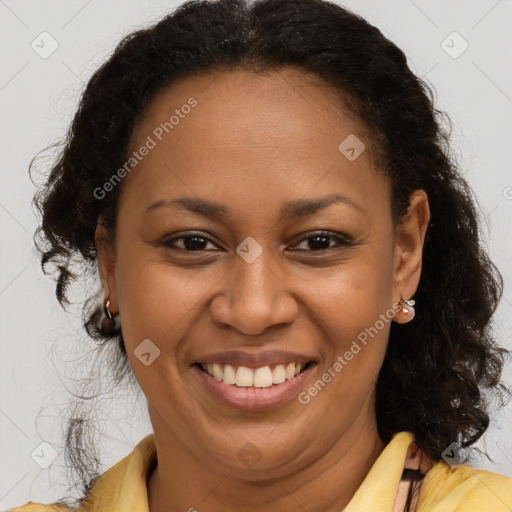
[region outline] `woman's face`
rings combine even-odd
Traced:
[[[190,77],[168,87],[152,101],[134,132],[131,148],[138,156],[126,168],[131,170],[121,183],[115,256],[103,242],[101,227],[97,232],[100,272],[110,292],[111,311],[119,312],[127,353],[134,373],[148,401],[156,436],[171,435],[204,465],[251,472],[249,460],[259,459],[257,468],[285,472],[298,463],[306,464],[334,446],[339,438],[375,425],[374,401],[376,379],[384,358],[391,321],[405,322],[395,303],[414,294],[420,277],[422,244],[429,217],[426,197],[421,190],[412,200],[409,219],[395,234],[391,219],[390,184],[373,166],[368,138],[362,124],[342,110],[333,92],[308,75],[289,69],[262,76],[241,70]],[[223,383],[201,370],[197,363],[231,364],[223,378],[247,384],[251,378],[254,386]],[[312,362],[303,373],[290,379],[294,372],[288,364]]]

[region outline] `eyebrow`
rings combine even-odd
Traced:
[[[280,219],[287,220],[305,217],[313,214],[335,203],[343,203],[363,213],[367,213],[363,208],[348,197],[338,194],[332,194],[321,198],[311,199],[300,199],[287,202],[282,207],[280,213]],[[230,212],[229,208],[221,204],[198,198],[188,197],[182,197],[171,200],[167,199],[162,199],[150,204],[147,208],[145,213],[161,207],[172,207],[177,205],[194,213],[208,217],[212,217],[217,218],[229,216]]]

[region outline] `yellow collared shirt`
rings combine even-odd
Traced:
[[[462,465],[452,467],[444,461],[439,461],[432,466],[425,475],[419,496],[416,512],[512,512],[512,479],[499,474]],[[91,489],[78,511],[83,512],[149,512],[147,492],[147,479],[156,458],[156,450],[153,433],[139,442],[134,451],[100,476]],[[412,433],[403,431],[395,434],[382,452],[347,506],[342,512],[394,512],[397,493],[404,469],[407,454],[414,437]],[[29,502],[23,506],[9,510],[8,512],[72,512],[62,505]]]

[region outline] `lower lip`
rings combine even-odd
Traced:
[[[246,387],[239,387],[235,385],[226,384],[218,380],[196,366],[192,366],[192,370],[197,374],[205,385],[215,396],[228,405],[234,408],[249,411],[258,411],[273,408],[282,405],[299,392],[305,381],[317,365],[312,362],[306,369],[291,379],[279,384],[264,388]]]

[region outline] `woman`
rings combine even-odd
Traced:
[[[496,345],[488,326],[502,293],[502,277],[481,246],[476,210],[471,191],[449,156],[448,135],[442,130],[429,88],[409,70],[403,52],[363,19],[333,3],[320,0],[264,0],[250,4],[240,0],[221,0],[213,2],[188,2],[153,26],[128,35],[88,83],[64,148],[46,184],[34,199],[43,214],[39,235],[50,244],[42,253],[43,270],[50,261],[60,267],[56,293],[62,305],[72,278],[70,257],[77,253],[102,279],[103,305],[85,304],[85,326],[92,337],[119,348],[118,376],[133,375],[145,394],[154,433],[141,441],[131,454],[100,476],[75,456],[80,422],[70,422],[68,439],[71,458],[84,475],[85,492],[80,511],[342,511],[504,511],[512,508],[512,479],[465,465],[465,450],[482,436],[489,422],[485,398],[498,391],[505,350]],[[17,511],[70,510],[63,501],[55,505],[27,503]]]

